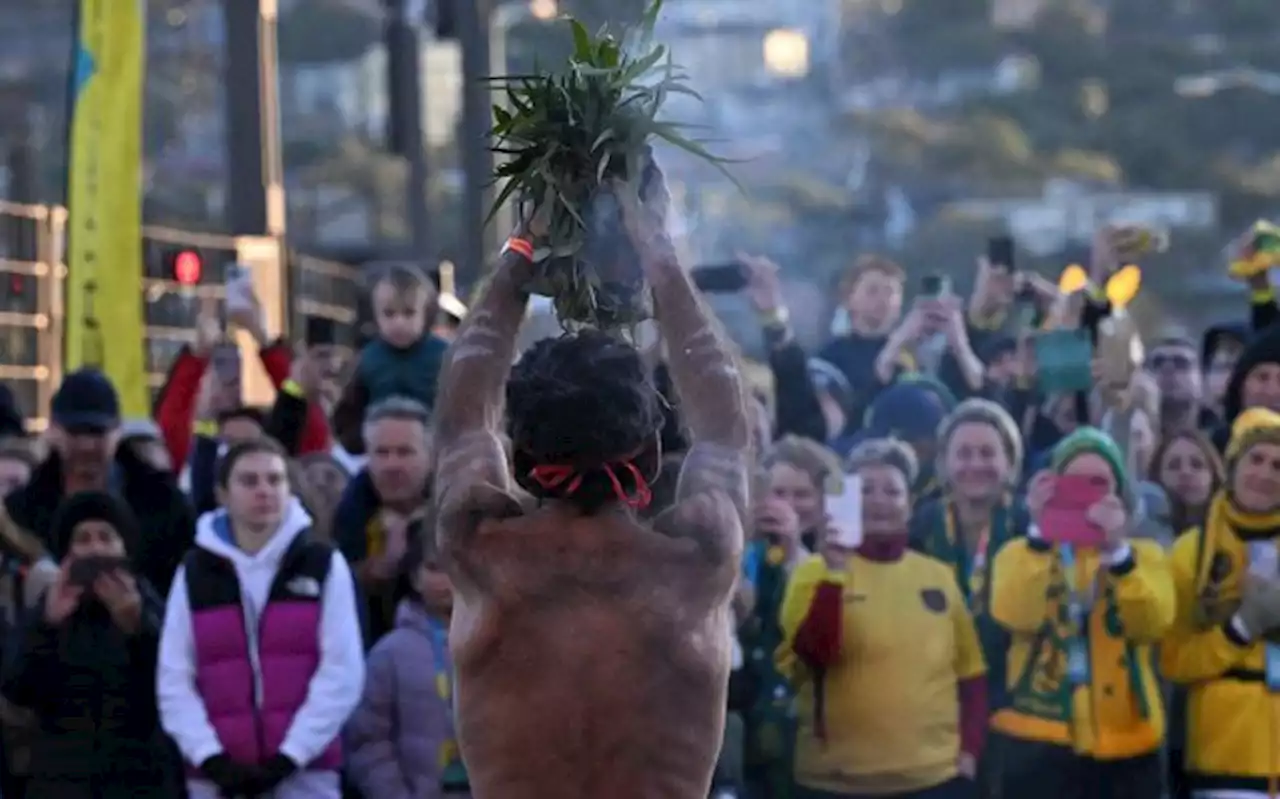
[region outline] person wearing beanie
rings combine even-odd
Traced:
[[[912,449],[919,465],[916,482],[912,487],[913,496],[919,501],[936,496],[938,488],[934,472],[938,427],[956,405],[955,396],[942,384],[928,376],[912,375],[903,377],[896,383],[879,394],[866,413],[863,430],[853,437],[835,445],[837,452],[849,452],[862,441],[884,438],[892,438],[906,442]]]
[[[993,563],[991,613],[1010,632],[1008,703],[992,717],[1000,796],[1057,799],[1161,799],[1164,772],[1160,753],[1166,729],[1161,686],[1152,665],[1152,646],[1168,631],[1176,612],[1173,582],[1165,553],[1156,542],[1132,539],[1133,513],[1123,500],[1130,481],[1119,446],[1098,429],[1083,426],[1062,440],[1052,451],[1049,469],[1035,475],[1028,489],[1027,504],[1033,523],[1027,534],[1006,544]],[[1098,547],[1052,542],[1041,536],[1040,526],[1061,477],[1072,476],[1107,486],[1106,496],[1085,510],[1084,520],[1105,535]]]
[[[1268,686],[1267,675],[1280,666],[1280,575],[1277,571],[1276,550],[1280,537],[1280,413],[1255,407],[1237,415],[1225,453],[1226,479],[1211,501],[1204,524],[1181,535],[1171,552],[1172,569],[1178,597],[1178,616],[1161,649],[1161,667],[1167,678],[1188,686],[1184,769],[1194,796],[1271,797],[1279,796],[1280,764],[1274,737],[1280,726],[1280,706],[1275,685]]]
[[[972,793],[987,726],[986,667],[972,617],[950,566],[907,548],[912,500],[908,489],[918,470],[911,448],[900,440],[880,439],[863,442],[851,455],[848,467],[860,482],[862,541],[854,548],[830,530],[821,554],[798,564],[788,583],[780,617],[785,638],[774,659],[796,690],[795,799],[842,799],[872,797],[903,799],[967,799]]]
[[[975,620],[988,666],[988,690],[992,708],[1003,706],[1008,633],[990,616],[990,565],[1006,542],[1025,532],[1030,523],[1024,506],[1012,497],[1021,472],[1022,444],[1016,423],[1003,408],[985,399],[972,398],[962,402],[941,424],[936,472],[943,495],[923,504],[912,514],[911,547],[951,566]]]
[[[1258,333],[1244,348],[1234,367],[1226,387],[1222,403],[1222,424],[1215,433],[1214,439],[1220,450],[1224,450],[1231,436],[1234,424],[1239,415],[1250,408],[1264,408],[1280,412],[1280,325],[1275,325]]]
[[[58,575],[32,614],[0,687],[5,700],[34,714],[37,724],[26,795],[43,799],[168,799],[178,787],[168,744],[159,729],[155,690],[157,652],[164,604],[145,579],[137,575],[129,558],[129,547],[137,541],[138,522],[125,502],[104,492],[80,492],[67,497],[56,510],[48,535],[51,553],[61,563]]]

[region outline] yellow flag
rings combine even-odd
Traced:
[[[1088,276],[1083,267],[1077,264],[1072,264],[1066,268],[1060,276],[1058,283],[1058,288],[1061,293],[1067,295],[1072,294],[1083,289],[1087,286],[1089,281]]]
[[[66,285],[66,364],[67,371],[88,365],[102,370],[118,388],[124,416],[147,416],[151,412],[144,357],[144,326],[141,284],[143,273],[141,231],[141,161],[145,51],[144,3],[139,0],[79,0],[74,70],[68,193],[68,277]]]
[[[1105,293],[1113,308],[1117,310],[1125,308],[1139,292],[1141,285],[1141,269],[1135,265],[1128,265],[1117,272],[1108,279],[1105,289]]]

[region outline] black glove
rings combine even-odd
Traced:
[[[262,766],[258,768],[256,776],[249,782],[244,791],[247,797],[258,797],[265,796],[298,771],[299,767],[288,757],[282,754],[276,754]]]
[[[251,786],[257,781],[261,781],[261,768],[235,762],[225,754],[219,754],[206,759],[200,766],[200,772],[219,789],[221,796],[233,799],[249,794]]]

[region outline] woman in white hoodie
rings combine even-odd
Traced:
[[[187,765],[189,799],[217,799],[221,796],[281,799],[339,799],[340,730],[361,697],[365,670],[353,579],[343,556],[309,535],[311,519],[290,492],[283,449],[268,439],[233,445],[221,459],[216,484],[223,509],[203,515],[198,521],[195,547],[187,555],[171,589],[160,643],[157,690],[162,727],[175,739]]]

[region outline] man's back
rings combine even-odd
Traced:
[[[736,564],[711,560],[693,538],[667,537],[621,513],[579,517],[557,506],[506,519],[479,522],[472,555],[491,577],[482,591],[456,598],[452,634],[458,678],[458,733],[476,797],[616,797],[620,799],[701,799],[706,796],[721,738],[729,670],[732,627],[729,600]]]
[[[514,344],[535,275],[530,239],[514,238],[448,352],[435,414],[435,483],[440,553],[456,589],[453,628],[458,733],[476,799],[705,799],[722,735],[731,647],[730,599],[743,551],[742,520],[749,505],[751,438],[746,389],[734,353],[701,303],[662,226],[669,195],[655,166],[643,210],[633,188],[618,186],[623,221],[654,295],[654,307],[690,444],[677,481],[674,508],[643,527],[632,514],[651,505],[664,417],[650,369],[634,346],[607,332],[584,330],[540,342],[515,361]],[[523,229],[538,239],[546,232],[536,213]],[[532,512],[522,498],[539,500],[542,508]]]

